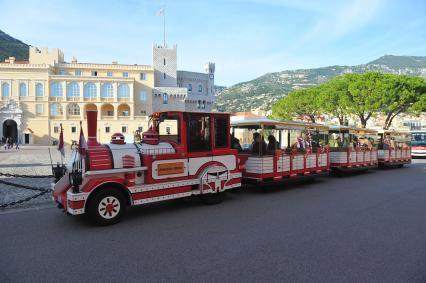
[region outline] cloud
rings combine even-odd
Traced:
[[[329,14],[324,17],[319,18],[314,25],[297,40],[293,45],[291,49],[296,49],[303,45],[308,43],[318,45],[329,43],[338,39],[365,26],[372,21],[380,10],[382,0],[357,0],[329,12]]]

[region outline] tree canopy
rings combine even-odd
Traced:
[[[386,129],[390,127],[394,118],[401,113],[418,114],[426,110],[426,83],[424,79],[419,77],[411,77],[403,75],[386,74],[374,72],[360,74],[345,74],[318,86],[307,89],[300,89],[292,92],[272,106],[272,116],[276,118],[285,119],[291,119],[295,117],[302,119],[307,118],[313,123],[322,113],[338,119],[340,124],[343,125],[348,117],[357,117],[362,127],[366,127],[368,119],[376,115],[381,114],[386,117],[384,128]]]

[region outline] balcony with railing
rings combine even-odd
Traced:
[[[19,100],[22,101],[27,101],[34,100],[34,98],[33,97],[25,96],[19,96]]]
[[[103,102],[114,102],[115,100],[115,98],[113,97],[101,97],[100,101],[101,100]]]
[[[55,102],[60,102],[64,101],[64,97],[62,96],[50,96],[49,99],[50,101]]]
[[[98,100],[98,98],[96,97],[84,97],[84,102],[97,102]]]
[[[79,102],[81,101],[81,97],[77,96],[67,96],[67,101],[75,102]]]
[[[130,120],[131,117],[128,115],[121,115],[123,116],[118,116],[117,119],[120,120]]]
[[[116,99],[118,100],[116,101],[121,102],[131,102],[131,98],[129,97],[120,97]]]

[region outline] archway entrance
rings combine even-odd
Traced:
[[[16,143],[18,136],[17,123],[13,120],[11,119],[7,119],[9,120],[4,121],[3,126],[3,135],[4,139],[8,138],[12,138],[14,143],[15,141]]]

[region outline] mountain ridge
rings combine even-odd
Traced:
[[[19,40],[14,38],[8,34],[0,30],[0,62],[4,62],[4,60],[9,58],[10,57],[15,57],[17,61],[18,60],[28,60],[29,50],[29,45]]]
[[[317,85],[327,81],[339,75],[350,73],[379,72],[385,73],[402,74],[414,76],[418,76],[426,78],[426,56],[410,56],[384,55],[368,63],[359,65],[350,66],[338,65],[308,69],[285,70],[278,72],[267,73],[252,80],[246,82],[242,82],[217,92],[215,106],[217,111],[234,112],[244,112],[256,109],[269,110],[272,105],[291,91],[301,88],[305,88]]]

